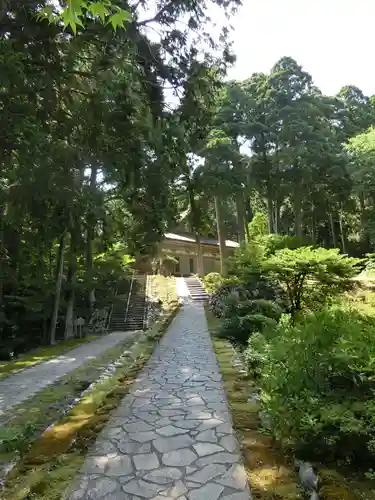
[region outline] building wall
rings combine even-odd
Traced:
[[[160,256],[169,255],[179,259],[179,265],[176,266],[176,274],[189,275],[197,272],[197,262],[196,245],[195,243],[166,240],[160,244]],[[207,274],[211,272],[220,272],[220,257],[219,248],[212,245],[202,245],[204,273]],[[231,249],[228,249],[229,254]]]

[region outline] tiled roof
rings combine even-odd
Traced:
[[[172,240],[191,243],[195,243],[195,236],[191,234],[187,233],[182,234],[172,233],[166,233],[164,237],[168,240]],[[201,243],[209,245],[219,246],[218,240],[201,237]],[[234,248],[239,247],[239,243],[231,240],[226,240],[226,246]]]

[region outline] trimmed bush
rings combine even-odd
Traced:
[[[241,317],[236,315],[229,317],[224,320],[218,333],[221,336],[229,339],[237,343],[245,345],[251,335],[256,332],[260,332],[265,328],[274,328],[277,326],[277,322],[273,319],[258,313],[254,314],[249,314]]]
[[[202,276],[202,281],[207,292],[207,293],[211,294],[217,291],[217,290],[224,282],[225,281],[221,274],[216,272],[212,272],[203,277]]]
[[[270,419],[273,434],[281,442],[300,453],[306,453],[309,458],[340,459],[361,462],[373,467],[375,460],[375,327],[373,319],[351,310],[345,310],[335,307],[308,315],[295,326],[282,321],[270,336],[257,334],[250,339],[246,356],[250,367],[255,369],[260,376],[259,381],[262,393],[262,405]]]

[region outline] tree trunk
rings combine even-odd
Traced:
[[[200,277],[204,275],[204,266],[202,249],[199,232],[198,234],[197,232],[195,235],[196,242],[197,256],[197,273]]]
[[[214,199],[215,201],[216,221],[219,245],[220,255],[220,265],[222,277],[227,275],[226,262],[226,252],[225,237],[222,216],[222,212],[221,203],[219,197],[216,195]]]
[[[50,327],[49,340],[52,345],[56,343],[56,328],[57,322],[60,303],[61,290],[63,277],[64,261],[64,255],[66,243],[66,229],[60,239],[57,260],[56,284],[55,289],[55,294],[52,314]]]
[[[360,211],[360,217],[362,229],[363,232],[365,232],[365,201],[363,192],[360,192],[358,196],[359,197]]]
[[[245,202],[245,210],[246,226],[246,228],[251,221],[252,221],[253,217],[253,213],[250,196],[248,196]]]
[[[89,318],[92,315],[95,303],[95,290],[92,286],[93,274],[93,244],[96,220],[91,205],[88,215],[86,249],[86,275],[88,279],[89,287],[88,296],[88,300]],[[98,170],[98,166],[91,166],[90,185],[90,189],[92,197],[91,203],[93,201],[93,195],[95,194],[96,186],[96,182]]]
[[[329,214],[329,220],[331,233],[332,239],[333,248],[337,248],[338,246],[336,234],[334,222],[333,217],[331,211]]]
[[[274,230],[275,234],[280,234],[280,228],[281,224],[280,217],[280,200],[276,200],[275,202],[274,213]]]
[[[244,205],[243,194],[240,190],[236,195],[236,200],[235,198],[237,215],[238,230],[239,242],[240,244],[244,244],[246,240],[245,235],[245,225],[246,227],[245,218],[245,212]]]
[[[339,219],[340,235],[342,246],[342,251],[345,255],[347,252],[346,240],[344,227],[343,225],[342,214],[340,211],[339,215]]]
[[[315,246],[317,238],[316,231],[316,220],[315,213],[315,209],[313,206],[312,211],[312,221],[311,232],[312,242]]]
[[[366,219],[366,209],[365,200],[363,192],[360,192],[358,196],[359,197],[360,211],[360,220],[363,237],[364,242],[365,242],[368,247],[370,246],[370,239],[369,234],[367,230]]]
[[[273,219],[274,213],[273,215],[274,208],[273,201],[271,195],[269,194],[267,198],[268,219],[268,226],[269,234],[272,234],[274,231],[274,226]]]
[[[301,201],[299,197],[300,196],[295,196],[293,205],[294,205],[295,227],[295,234],[298,238],[302,239],[303,235],[303,214],[301,205]]]
[[[64,336],[65,340],[74,337],[74,324],[75,294],[76,277],[77,267],[77,254],[76,241],[76,237],[74,228],[71,232],[70,244],[69,257],[69,264],[67,280],[67,285],[68,289],[67,296],[67,305]]]

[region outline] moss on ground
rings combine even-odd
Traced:
[[[44,432],[42,436],[33,443],[18,464],[6,478],[6,488],[3,493],[2,500],[60,500],[63,494],[81,467],[87,452],[110,417],[112,412],[120,403],[129,390],[138,373],[150,358],[156,343],[166,330],[179,308],[178,303],[172,301],[165,306],[161,317],[139,343],[135,345],[130,355],[116,370],[115,374],[97,385],[63,418],[55,425]]]
[[[305,498],[298,485],[298,478],[292,463],[292,459],[287,457],[273,439],[262,431],[259,415],[260,405],[257,401],[251,400],[251,396],[255,393],[257,388],[253,380],[233,365],[234,353],[232,345],[226,340],[215,336],[221,323],[206,307],[206,316],[214,347],[222,375],[230,409],[232,413],[233,421],[240,443],[250,487],[254,500],[296,500]],[[375,492],[369,482],[348,479],[341,473],[329,468],[319,468],[319,475],[321,479],[321,485],[319,493],[320,500],[375,500]]]
[[[88,337],[76,339],[72,339],[68,341],[62,342],[53,346],[45,347],[38,349],[36,349],[11,361],[0,361],[0,379],[6,377],[50,359],[63,354],[82,344],[95,340],[99,337],[93,336],[88,336]]]
[[[169,304],[174,301],[178,300],[176,288],[175,278],[171,277],[167,277],[159,275],[153,275],[149,277],[150,281],[150,286],[149,290],[151,297],[155,299],[160,298],[163,302],[164,306]]]

